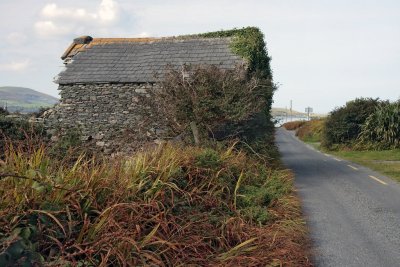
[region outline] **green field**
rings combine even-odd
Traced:
[[[0,107],[7,107],[8,111],[13,112],[18,111],[24,113],[36,112],[42,107],[50,107],[57,103],[58,103],[58,99],[54,97],[28,88],[18,87],[6,86],[4,87],[0,87]]]

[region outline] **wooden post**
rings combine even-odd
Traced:
[[[195,143],[196,146],[200,144],[200,141],[198,128],[196,124],[196,122],[192,121],[190,124],[190,125],[193,135]]]

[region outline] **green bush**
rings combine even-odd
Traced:
[[[221,159],[219,155],[215,150],[207,148],[201,153],[197,155],[196,160],[196,165],[200,167],[207,168],[218,168],[221,164]]]
[[[359,145],[364,146],[368,148],[385,149],[400,148],[400,101],[396,101],[398,102],[387,104],[389,103],[383,103],[377,106],[375,112],[370,115],[362,127],[361,132],[359,139],[360,140]]]
[[[7,110],[1,107],[0,108],[0,116],[4,115],[8,115],[9,113]]]
[[[273,143],[274,126],[270,112],[273,94],[276,88],[272,80],[272,72],[270,66],[270,60],[262,32],[257,27],[246,27],[246,28],[212,32],[189,36],[212,38],[231,37],[230,50],[247,61],[246,68],[238,67],[234,70],[222,70],[215,66],[184,66],[182,70],[170,69],[162,84],[161,90],[155,90],[153,99],[158,99],[155,113],[159,114],[166,119],[166,123],[171,130],[171,137],[188,137],[191,129],[196,144],[206,142],[210,140],[224,140],[239,139],[252,146],[254,150],[266,152],[275,150]],[[189,77],[183,78],[182,72],[189,73]],[[267,145],[259,146],[262,142]],[[188,36],[180,36],[184,38]]]
[[[347,102],[345,106],[337,108],[330,113],[325,122],[325,127],[322,140],[322,146],[331,150],[336,145],[352,145],[361,132],[361,128],[367,119],[375,110],[375,109],[380,102],[378,99],[366,98],[359,98],[352,101]]]
[[[313,120],[305,122],[301,127],[296,130],[296,136],[300,139],[306,142],[321,142],[321,137],[323,133],[324,129],[324,124],[325,120],[323,119],[315,119],[317,120]]]
[[[166,118],[168,126],[173,131],[173,135],[179,135],[186,131],[192,123],[196,124],[203,140],[209,138],[219,140],[239,137],[249,141],[267,133],[272,136],[273,130],[273,125],[271,121],[270,109],[275,88],[271,80],[260,78],[256,75],[248,75],[247,70],[240,68],[228,71],[219,69],[217,66],[199,67],[186,66],[185,71],[191,74],[189,79],[183,79],[181,70],[170,69],[162,83],[162,88],[154,91],[154,98],[158,99],[156,107],[156,112]]]
[[[66,158],[64,157],[68,156],[72,158],[76,158],[84,152],[89,154],[90,151],[88,146],[81,147],[83,144],[80,138],[82,134],[79,129],[75,128],[70,128],[63,133],[57,141],[53,143],[49,152],[50,155],[58,159]]]

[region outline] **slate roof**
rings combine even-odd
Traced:
[[[178,38],[104,38],[94,39],[88,36],[84,36],[76,39],[65,52],[62,57],[65,61],[66,65],[66,69],[60,73],[56,81],[60,84],[87,83],[137,83],[156,82],[158,77],[162,77],[166,70],[168,65],[175,67],[180,67],[185,64],[190,65],[217,65],[222,69],[232,69],[239,65],[245,65],[246,61],[232,52],[230,48],[231,38],[196,38],[194,37]]]

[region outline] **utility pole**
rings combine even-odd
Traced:
[[[292,100],[290,100],[290,121],[293,121],[292,107]]]
[[[286,105],[285,108],[285,122],[288,122],[288,110]]]
[[[307,112],[307,118],[309,122],[310,119],[310,113],[314,112],[313,111],[313,108],[309,107],[305,108],[305,110],[306,114]]]

